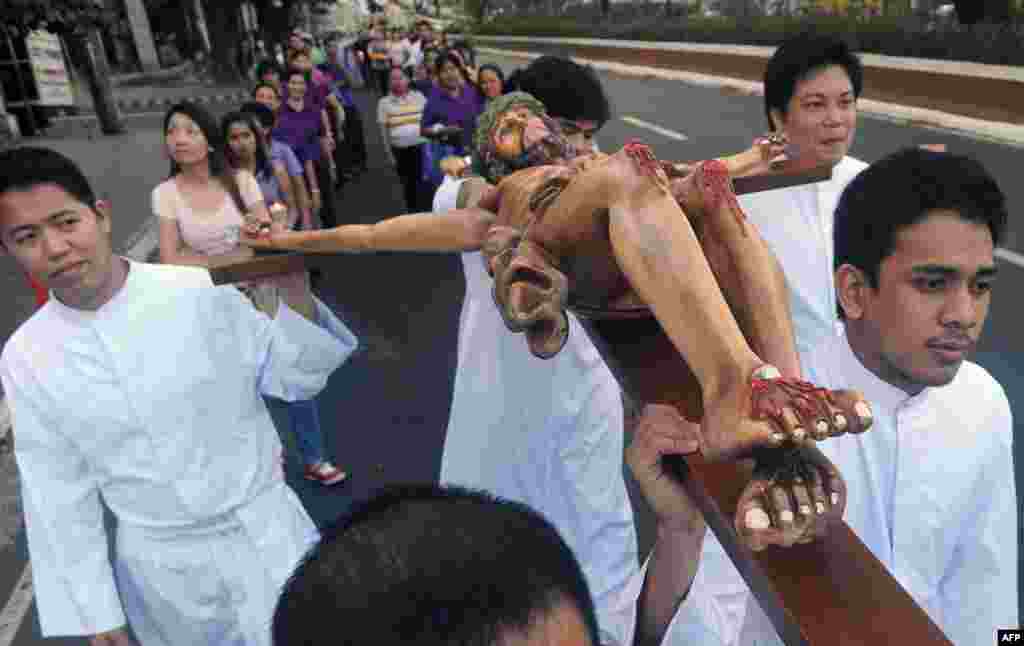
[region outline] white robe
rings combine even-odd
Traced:
[[[844,335],[826,340],[810,357],[805,370],[808,378],[829,388],[859,388],[873,407],[875,426],[863,435],[846,435],[818,444],[846,478],[849,500],[844,520],[956,646],[993,644],[996,628],[1018,627],[1017,554],[1017,510],[1012,452],[1012,417],[1003,388],[981,367],[966,361],[948,386],[927,389],[912,397],[876,377],[860,363]],[[719,596],[719,601],[730,606],[731,618],[747,616],[737,644],[762,644],[779,642],[767,619],[748,594]],[[745,587],[735,569],[716,558],[702,564],[704,576],[719,581],[720,591]],[[709,533],[707,550],[721,555],[721,548]]]
[[[632,642],[638,586],[630,585],[638,572],[638,548],[631,507],[623,475],[623,409],[619,386],[577,320],[571,315],[568,343],[558,355],[545,361],[531,355],[523,335],[508,332],[492,299],[492,284],[480,252],[462,254],[466,291],[460,318],[457,367],[451,411],[444,447],[441,471],[441,482],[484,489],[502,497],[523,502],[538,510],[556,526],[579,560],[595,601],[599,623],[606,644],[628,644]],[[435,197],[434,210],[441,213],[454,208],[460,183],[447,179]]]
[[[285,484],[279,460],[281,445],[261,395],[287,400],[309,400],[325,386],[328,376],[354,351],[358,340],[319,302],[316,326],[283,305],[273,321],[257,311],[237,289],[213,286],[206,269],[131,263],[126,283],[110,301],[94,312],[71,309],[53,298],[13,334],[0,357],[0,374],[13,417],[28,541],[40,621],[44,636],[95,634],[124,625],[126,613],[143,644],[269,644],[269,621],[278,590],[317,532],[295,495]],[[105,503],[117,519],[117,585],[109,560],[101,503]]]
[[[740,196],[739,201],[747,216],[754,223],[780,262],[790,289],[790,303],[795,332],[797,349],[802,359],[826,337],[838,333],[839,329],[833,274],[833,215],[843,189],[867,164],[848,155],[834,167],[832,180],[805,186],[785,188]]]

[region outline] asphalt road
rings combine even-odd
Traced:
[[[436,479],[450,400],[455,359],[456,325],[464,285],[458,257],[380,254],[369,256],[338,256],[331,261],[321,295],[362,339],[363,349],[332,377],[320,400],[322,421],[328,432],[328,453],[353,474],[350,484],[329,491],[300,479],[294,449],[289,462],[289,478],[312,515],[320,525],[331,521],[357,500],[384,483]],[[612,151],[634,137],[652,144],[661,158],[693,160],[739,150],[764,129],[760,98],[724,95],[718,91],[654,79],[630,79],[604,75],[617,117],[600,135],[602,148]],[[158,131],[148,130],[96,141],[45,142],[68,152],[81,163],[102,192],[115,200],[115,244],[121,244],[149,218],[149,190],[167,174]],[[1003,261],[989,325],[976,358],[1002,381],[1016,411],[1024,411],[1024,352],[1015,332],[1024,326],[1024,316],[1015,296],[1024,282],[1024,269]],[[1024,204],[1024,190],[1013,175],[1020,152],[1013,148],[864,117],[853,153],[869,162],[904,144],[939,143],[976,155],[997,175],[1013,206]],[[372,222],[401,212],[401,191],[393,174],[385,167],[380,142],[372,123],[370,96],[360,96],[371,153],[371,172],[347,187],[342,197],[341,221]],[[10,307],[0,309],[0,339],[4,339],[31,310],[31,296],[9,258],[0,257],[0,286]],[[11,546],[0,549],[0,608],[25,565],[26,552],[22,532]],[[41,643],[33,606],[12,643],[20,646]],[[635,124],[642,122],[687,135],[685,142]],[[81,645],[84,640],[67,638],[45,643]],[[648,543],[647,523],[640,519],[641,544]],[[510,59],[498,61],[508,70],[524,63]],[[1020,250],[1012,231],[1009,248]],[[276,420],[281,412],[272,406]]]

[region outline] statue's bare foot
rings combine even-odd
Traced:
[[[872,424],[871,408],[858,392],[847,390],[831,391],[800,380],[783,378],[774,366],[763,365],[746,382],[724,387],[721,395],[704,403],[701,451],[706,460],[715,461],[748,457],[759,448],[778,448],[789,444],[798,445],[848,433],[865,432]]]
[[[786,547],[799,543],[807,543],[824,536],[830,525],[841,520],[847,501],[845,482],[835,466],[819,451],[811,447],[802,448],[792,448],[759,450],[755,456],[756,464],[753,478],[742,494],[737,506],[734,522],[738,534],[753,551],[760,551],[771,545]]]

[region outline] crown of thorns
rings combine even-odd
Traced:
[[[546,110],[544,105],[530,94],[523,92],[514,92],[497,97],[491,101],[485,112],[478,117],[476,130],[474,136],[475,169],[487,179],[492,181],[506,173],[497,168],[492,168],[498,162],[496,150],[491,136],[491,132],[497,123],[499,115],[516,107],[525,106],[539,116],[546,116]]]

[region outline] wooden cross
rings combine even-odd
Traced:
[[[707,523],[739,571],[786,646],[862,646],[866,644],[913,644],[917,646],[952,646],[950,641],[844,522],[833,526],[824,539],[783,549],[771,547],[757,554],[748,549],[737,535],[733,525],[737,502],[750,476],[739,463],[707,463],[698,455],[669,459],[668,466],[700,508]],[[601,311],[572,308],[622,388],[634,401],[678,405],[685,396],[676,385],[690,382],[688,366],[648,309]],[[309,252],[259,252],[254,259],[212,267],[210,272],[216,285],[253,280],[317,267],[331,256]],[[799,174],[772,174],[733,179],[736,195],[830,180],[831,169],[819,169]]]

